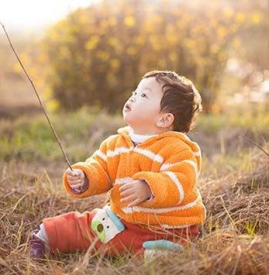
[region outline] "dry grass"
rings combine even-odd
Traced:
[[[208,217],[202,229],[202,236],[195,245],[188,247],[181,254],[171,254],[168,259],[164,257],[155,262],[147,263],[140,259],[130,257],[110,259],[99,257],[94,258],[86,253],[79,253],[55,255],[44,261],[36,262],[29,259],[27,251],[27,241],[30,231],[34,229],[44,217],[53,216],[67,211],[76,210],[83,211],[103,204],[106,197],[101,196],[83,200],[74,200],[67,197],[61,185],[62,170],[54,167],[64,167],[64,164],[56,163],[47,166],[45,171],[36,164],[12,162],[6,163],[1,163],[0,202],[0,274],[110,274],[181,274],[233,274],[269,274],[269,236],[268,232],[269,210],[269,157],[262,153],[253,151],[252,168],[244,172],[234,172],[218,180],[210,181],[204,178],[201,182],[201,189],[208,212]]]
[[[215,228],[231,228],[242,234],[246,233],[251,235],[257,233],[262,234],[267,232],[269,227],[269,209],[267,206],[269,202],[269,157],[262,153],[258,153],[253,156],[252,165],[248,172],[234,172],[218,180],[210,181],[203,183],[202,184],[203,197],[209,211],[210,226],[207,230],[211,230]]]

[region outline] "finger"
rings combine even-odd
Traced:
[[[69,184],[73,185],[77,184],[81,184],[82,186],[83,182],[81,179],[73,179],[69,181]]]
[[[120,193],[121,198],[123,198],[127,196],[135,194],[132,192],[133,191],[129,189],[121,192]]]
[[[77,177],[81,176],[80,175],[79,171],[73,171],[72,174],[72,176]]]
[[[76,180],[77,178],[72,175],[67,175],[67,180],[72,181],[72,180]]]
[[[143,201],[139,198],[136,199],[128,204],[127,207],[130,207],[135,206],[142,202]]]
[[[83,186],[81,184],[78,184],[74,185],[70,185],[72,189],[79,189]]]
[[[68,179],[68,183],[71,185],[77,184],[81,184],[82,186],[83,182],[81,179],[73,179],[73,178],[69,180]]]
[[[122,185],[119,189],[121,191],[123,191],[129,189],[133,187],[133,184],[131,183],[126,183]]]
[[[75,179],[73,180],[81,179],[79,176],[72,174],[71,175],[67,175],[67,178],[70,179]]]
[[[75,171],[73,171],[69,170],[71,171],[66,171],[67,176],[72,177],[78,178],[79,177],[79,173]]]
[[[73,171],[69,168],[66,170],[66,174],[72,176],[73,175]]]
[[[83,172],[79,169],[74,169],[73,171],[73,175],[77,177],[79,177],[83,176]]]
[[[132,195],[127,196],[121,199],[120,201],[123,202],[131,202],[135,200],[136,198],[136,196],[132,194]]]

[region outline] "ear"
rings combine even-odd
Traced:
[[[160,128],[171,128],[172,125],[174,121],[174,115],[171,113],[161,113],[157,121],[156,122],[156,126]]]

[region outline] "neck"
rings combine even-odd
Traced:
[[[147,135],[145,136],[153,135],[157,135],[165,132],[172,131],[173,131],[173,127],[153,127],[155,128],[150,127],[144,128],[146,127],[136,127],[133,125],[129,125],[129,126],[133,131],[134,134],[139,135]]]
[[[141,135],[155,135],[160,134],[164,132],[170,131],[171,129],[164,128],[148,129],[139,129],[131,127],[131,130],[132,128],[134,134]]]

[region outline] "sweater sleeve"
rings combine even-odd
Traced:
[[[107,158],[106,154],[109,141],[105,140],[97,151],[95,151],[93,155],[84,162],[79,162],[73,165],[72,164],[72,168],[80,169],[84,172],[87,177],[89,182],[89,186],[85,191],[81,193],[77,193],[73,192],[67,181],[67,176],[65,172],[63,179],[64,186],[66,190],[72,197],[79,198],[83,198],[99,194],[106,192],[110,190],[112,186],[110,178],[108,173],[107,162]]]
[[[186,149],[177,154],[175,154],[165,161],[165,162],[161,167],[159,172],[152,172],[148,171],[136,173],[133,177],[133,179],[138,179],[145,180],[151,188],[152,194],[152,199],[147,201],[140,204],[141,207],[154,208],[163,208],[184,205],[186,201],[189,201],[197,197],[196,183],[199,171],[200,163],[198,167],[197,159],[191,149]]]

